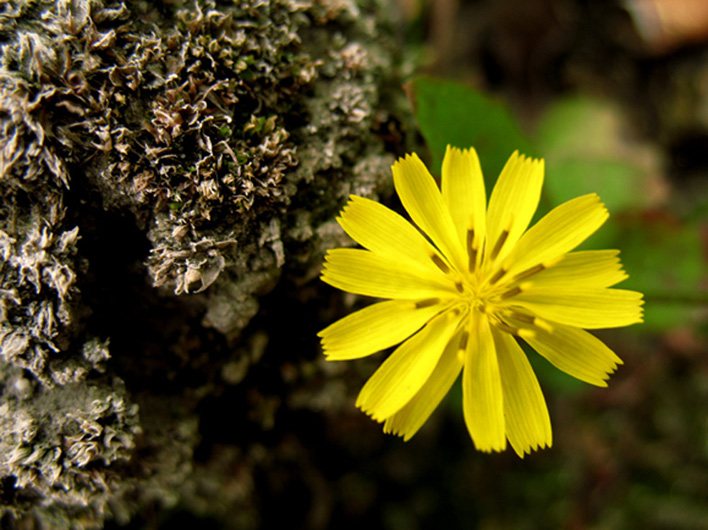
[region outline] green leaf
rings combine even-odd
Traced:
[[[663,189],[662,182],[652,175],[659,175],[658,158],[650,147],[630,142],[626,137],[621,109],[606,101],[577,97],[560,100],[552,105],[540,121],[535,139],[537,150],[546,159],[546,176],[544,191],[551,204],[558,204],[583,194],[594,192],[598,194],[611,212],[648,207]]]
[[[583,155],[607,156],[615,151],[615,142],[622,126],[619,119],[621,111],[608,102],[582,97],[574,96],[558,100],[551,105],[541,119],[536,131],[536,143],[546,151],[556,153],[561,156],[568,157]]]
[[[642,186],[645,181],[646,172],[642,169],[619,160],[605,159],[595,159],[588,157],[580,157],[556,160],[551,152],[547,157],[545,186],[544,190],[550,202],[555,205],[588,193],[597,193],[606,205],[610,212],[615,213],[623,210],[638,208],[646,205],[647,199]]]
[[[621,260],[630,277],[617,287],[637,290],[645,294],[645,322],[642,330],[664,331],[677,326],[690,326],[698,320],[699,313],[708,309],[708,273],[699,223],[682,223],[675,219],[658,215],[651,217],[645,216],[620,224],[615,245],[622,249]]]
[[[417,121],[433,157],[432,167],[438,175],[447,144],[461,148],[473,147],[477,150],[485,177],[485,182],[490,189],[510,155],[516,150],[527,155],[534,155],[529,142],[522,133],[515,119],[504,105],[463,84],[424,77],[418,77],[411,82],[410,87]]]

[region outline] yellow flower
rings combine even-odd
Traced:
[[[366,249],[333,249],[326,255],[322,281],[351,293],[386,299],[339,320],[319,333],[327,360],[348,360],[362,357],[401,343],[366,383],[355,404],[375,420],[384,423],[384,430],[410,439],[426,421],[462,371],[464,420],[477,450],[504,451],[507,439],[518,455],[553,444],[548,410],[535,374],[516,338],[521,338],[557,368],[587,383],[602,387],[621,361],[606,345],[585,330],[625,326],[642,321],[642,293],[609,288],[626,278],[616,251],[572,251],[606,221],[608,213],[596,194],[584,195],[558,206],[527,231],[538,204],[544,175],[544,162],[513,154],[505,166],[487,204],[481,169],[475,149],[463,150],[448,147],[443,161],[441,190],[416,154],[398,160],[392,168],[395,188],[406,211],[420,231],[392,210],[365,198],[352,196],[337,220],[345,231]]]

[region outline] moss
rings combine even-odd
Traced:
[[[254,467],[266,466],[259,443],[221,450],[241,470],[239,494],[218,487],[227,471],[215,461],[195,462],[201,400],[247,383],[249,371],[259,372],[267,342],[262,330],[246,328],[259,313],[261,298],[284,280],[313,277],[324,250],[340,236],[326,227],[348,193],[377,194],[392,162],[375,130],[388,115],[380,88],[394,73],[391,49],[381,25],[383,3],[368,0],[122,1],[107,0],[9,1],[3,4],[0,20],[0,387],[2,393],[0,457],[4,522],[52,527],[100,527],[107,516],[123,524],[143,510],[161,511],[176,506],[225,521],[237,505],[247,526],[258,522],[253,480]],[[281,395],[240,390],[254,406],[234,421],[276,430]],[[130,328],[130,312],[149,315],[149,331]],[[146,276],[120,301],[126,275]],[[159,384],[172,389],[170,397],[157,397]],[[120,258],[101,257],[108,249]]]

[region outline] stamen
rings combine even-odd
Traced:
[[[496,321],[498,322],[494,322],[494,325],[501,330],[516,336],[519,336],[520,328],[513,327],[506,323],[502,321]]]
[[[523,329],[523,328],[518,330],[518,336],[525,339],[528,338],[533,338],[536,336],[536,332],[534,330],[530,329]]]
[[[464,287],[462,283],[460,282],[455,282],[455,286],[458,292],[460,293],[464,293]]]
[[[457,352],[456,356],[458,361],[461,365],[464,365],[465,361],[465,356],[466,350],[460,349],[458,349]]]
[[[553,333],[553,326],[545,320],[538,317],[534,317],[533,320],[533,325],[549,333]]]
[[[441,301],[440,300],[439,298],[431,298],[427,299],[421,300],[415,303],[415,309],[419,309],[432,306],[437,304]]]
[[[500,297],[502,300],[505,299],[515,296],[520,293],[522,292],[522,291],[521,287],[517,286],[501,294]]]
[[[552,325],[545,320],[540,318],[525,314],[517,312],[512,310],[508,314],[509,318],[534,326],[549,333],[553,333],[553,329]]]
[[[494,275],[489,281],[490,285],[494,284],[505,275],[508,271],[504,268],[502,267]]]
[[[474,238],[475,234],[474,229],[469,229],[467,233],[467,245],[469,249],[469,258],[468,269],[470,273],[474,272],[476,268],[476,264],[478,252],[477,248],[474,245]]]
[[[493,324],[499,329],[506,332],[518,337],[525,338],[533,338],[536,334],[533,330],[529,329],[522,328],[518,328],[510,325],[502,321],[498,321]]]
[[[460,342],[458,348],[460,350],[466,350],[469,338],[469,333],[468,331],[464,331],[461,335]]]
[[[498,239],[490,255],[490,259],[493,260],[497,257],[509,235],[509,229],[503,230]]]
[[[547,268],[544,264],[539,264],[524,271],[514,276],[514,281],[518,281],[529,277]]]
[[[534,320],[534,316],[528,315],[514,311],[510,311],[510,312],[509,316],[514,319],[523,322],[530,324],[533,324]]]
[[[443,260],[441,257],[436,254],[432,254],[431,258],[433,262],[442,272],[446,274],[450,272],[450,268],[448,266]]]

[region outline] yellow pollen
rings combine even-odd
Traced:
[[[457,359],[460,364],[464,364],[464,362],[465,350],[461,349],[458,349],[457,354]]]

